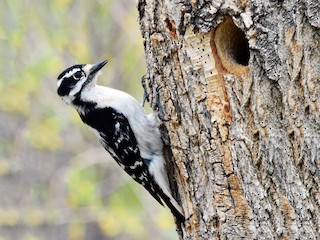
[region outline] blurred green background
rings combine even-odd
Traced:
[[[127,91],[140,100],[142,96],[141,78],[145,71],[143,44],[137,19],[138,15],[135,0],[112,0],[91,1],[53,0],[49,1],[29,0],[1,0],[0,5],[0,177],[0,240],[9,239],[27,240],[46,239],[96,240],[103,239],[176,239],[173,221],[168,209],[161,207],[146,191],[127,176],[115,163],[83,124],[75,111],[60,100],[56,93],[56,78],[65,68],[78,63],[95,63],[108,58],[109,62],[99,80],[100,84]]]

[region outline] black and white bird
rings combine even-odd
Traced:
[[[153,115],[147,115],[141,105],[130,95],[122,91],[102,86],[96,84],[100,70],[108,61],[104,61],[95,65],[87,64],[83,64],[75,65],[67,69],[60,74],[57,81],[57,92],[63,101],[75,108],[79,114],[82,120],[95,134],[103,146],[121,167],[136,181],[145,187],[154,198],[163,206],[162,200],[167,205],[175,216],[181,220],[185,218],[181,207],[173,197],[169,187],[167,175],[165,169],[165,162],[163,154],[163,146],[159,130]]]

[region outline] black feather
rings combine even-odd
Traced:
[[[162,206],[163,202],[169,207],[174,216],[182,222],[184,220],[184,216],[176,209],[170,201],[170,198],[166,195],[155,181],[153,176],[148,172],[148,166],[151,160],[149,159],[145,159],[141,157],[136,138],[131,128],[127,118],[121,113],[110,107],[98,108],[96,104],[91,102],[84,102],[79,99],[81,98],[76,98],[73,102],[73,104],[77,105],[86,110],[85,114],[80,112],[80,116],[83,122],[99,132],[101,142],[104,147],[121,167],[137,182],[143,186]]]
[[[136,181],[145,187],[154,198],[162,205],[161,199],[157,192],[159,187],[149,173],[148,168],[148,160],[141,157],[135,136],[126,117],[111,107],[105,108],[91,108],[91,110],[85,114],[79,114],[84,123],[97,130],[100,134],[102,144],[120,166]]]

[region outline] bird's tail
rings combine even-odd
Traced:
[[[172,213],[180,222],[184,222],[185,219],[183,211],[181,207],[178,203],[173,197],[169,189],[167,188],[161,188],[157,182],[153,181],[150,185],[144,185],[145,189],[163,206],[163,202],[164,203],[168,206]]]
[[[180,222],[184,222],[185,218],[184,213],[181,207],[178,202],[174,199],[172,195],[164,189],[160,189],[159,194],[164,203],[168,206],[172,213]],[[165,190],[166,192],[166,193],[164,192]]]
[[[184,215],[183,211],[181,207],[173,197],[170,190],[168,178],[164,168],[164,159],[162,155],[158,154],[153,156],[153,159],[149,165],[149,171],[151,174],[153,178],[155,186],[154,187],[156,191],[153,192],[149,190],[149,192],[157,199],[161,204],[161,200],[169,207],[174,216],[178,218],[181,221],[185,220],[184,219]]]

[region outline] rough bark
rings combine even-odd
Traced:
[[[226,0],[209,1],[199,0],[183,1],[139,0],[138,6],[141,29],[144,40],[147,65],[148,88],[151,106],[165,119],[162,130],[170,154],[169,161],[174,169],[172,175],[176,182],[173,187],[181,201],[186,217],[185,223],[177,223],[180,239],[317,239],[320,231],[320,120],[319,116],[320,96],[320,6],[318,1],[298,0],[294,1]]]

